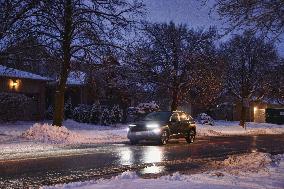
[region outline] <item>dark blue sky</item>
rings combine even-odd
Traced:
[[[209,17],[209,13],[212,6],[212,0],[209,0],[207,4],[202,4],[201,0],[144,0],[144,2],[148,11],[147,18],[149,21],[156,22],[168,22],[173,21],[176,23],[181,23],[185,24],[189,27],[197,28],[202,27],[208,28],[211,24],[211,26],[215,26],[220,30],[225,26],[219,18],[217,14],[213,12]],[[277,45],[279,53],[284,57],[284,45],[283,36],[280,43]],[[225,39],[229,38],[229,36],[226,36]]]

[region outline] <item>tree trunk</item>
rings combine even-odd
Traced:
[[[64,107],[64,91],[62,92],[61,90],[57,90],[55,94],[55,106],[53,118],[53,125],[56,126],[61,126],[63,121]]]
[[[239,125],[243,127],[244,128],[245,127],[246,117],[246,107],[242,104],[241,110],[241,114],[240,121]]]
[[[178,107],[178,91],[176,88],[173,92],[172,99],[171,107],[171,111],[176,111]]]
[[[66,0],[65,3],[64,16],[65,20],[64,27],[64,32],[62,45],[63,55],[63,60],[60,74],[59,83],[56,91],[55,98],[55,108],[53,118],[53,125],[61,127],[62,125],[64,114],[64,100],[66,84],[67,79],[69,72],[71,56],[71,52],[72,24],[72,4],[71,0]]]

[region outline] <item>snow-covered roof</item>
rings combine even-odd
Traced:
[[[48,81],[52,79],[45,77],[39,75],[24,71],[0,65],[0,76],[8,77],[21,78],[37,80],[41,80]]]
[[[84,85],[85,83],[86,77],[86,73],[79,71],[71,71],[69,74],[68,78],[67,79],[67,85]]]

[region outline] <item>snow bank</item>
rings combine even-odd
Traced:
[[[64,126],[60,127],[52,126],[51,124],[43,123],[45,124],[36,123],[30,128],[26,131],[23,132],[22,136],[27,139],[34,141],[45,142],[43,143],[64,144],[80,144],[78,143],[85,144],[109,143],[122,142],[127,141],[127,132],[125,127],[111,127],[101,126],[89,124],[79,123],[74,121],[68,120],[70,121],[64,122]]]
[[[250,135],[269,134],[284,134],[284,125],[280,125],[265,123],[260,123],[248,122],[245,129],[239,126],[239,122],[235,121],[222,121],[218,120],[220,121],[216,121],[214,126],[203,125],[201,124],[197,124],[197,135],[202,136],[219,136],[240,135]]]
[[[125,171],[127,172],[124,172],[121,174],[113,178],[116,180],[129,179],[135,179],[139,178],[137,174],[135,172],[129,171]]]
[[[258,153],[253,153],[241,155],[237,155],[231,156],[223,162],[225,168],[224,171],[234,175],[246,175],[252,173],[256,173],[261,171],[265,173],[266,172],[268,171],[267,168],[270,164],[272,162],[271,155],[266,153],[262,153],[256,152]]]
[[[69,130],[65,127],[63,126],[59,127],[53,126],[50,124],[44,123],[46,124],[35,123],[34,125],[22,134],[22,136],[30,140],[41,141],[39,142],[50,143],[78,143],[83,142],[85,141],[85,137],[81,135]]]
[[[236,189],[243,188],[283,188],[284,184],[283,176],[284,172],[284,154],[272,156],[264,153],[254,153],[250,154],[246,154],[238,156],[236,155],[230,157],[222,162],[228,168],[224,169],[200,174],[184,175],[177,172],[171,175],[163,176],[157,179],[143,179],[137,176],[136,172],[125,172],[118,176],[105,180],[95,180],[82,182],[78,182],[66,184],[60,184],[53,186],[45,186],[41,189],[63,188],[90,189],[115,189],[154,189],[158,188],[171,189],[186,189],[190,188],[197,189],[211,188],[213,189],[217,188],[220,189],[232,188]],[[247,175],[238,174],[234,174],[233,169],[244,171]]]

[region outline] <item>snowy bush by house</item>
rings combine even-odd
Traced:
[[[71,99],[69,98],[64,105],[64,119],[66,119],[73,118],[73,107],[71,101]],[[53,105],[49,105],[45,113],[46,120],[47,119],[51,120],[53,119],[54,109]]]
[[[90,118],[90,117],[92,106],[84,104],[79,104],[78,106],[74,108],[73,113],[73,119],[78,122],[87,123],[89,122]]]
[[[155,102],[152,102],[148,103],[141,103],[137,105],[139,106],[133,107],[129,107],[127,113],[128,113],[127,117],[127,121],[130,122],[135,121],[142,118],[149,113],[160,110],[159,109],[159,107]]]
[[[72,101],[71,103],[71,98],[68,98],[68,99],[64,105],[64,117],[65,119],[72,118],[73,110]]]
[[[95,124],[100,124],[101,118],[102,113],[101,108],[99,105],[93,104],[91,109],[89,122]]]
[[[102,112],[101,120],[101,124],[103,125],[107,125],[111,124],[111,120],[110,111],[106,108],[104,108]]]
[[[111,111],[111,115],[110,113],[111,117],[111,121],[113,124],[118,123],[120,123],[122,120],[123,113],[122,112],[118,105],[117,105],[113,106],[113,107]]]
[[[159,106],[153,101],[149,103],[142,103],[138,104],[137,109],[138,109],[138,113],[143,114],[147,114],[151,112],[157,111],[159,110]]]
[[[84,141],[84,137],[78,134],[67,129],[66,127],[62,126],[61,127],[53,126],[49,124],[42,124],[36,123],[30,128],[22,134],[22,136],[28,139],[42,142],[47,143],[58,143],[56,144],[63,143],[75,143]]]
[[[45,114],[46,119],[50,119],[49,120],[53,119],[54,108],[51,104],[47,109],[45,113]]]
[[[5,121],[13,121],[19,119],[19,118],[26,119],[26,116],[31,112],[28,112],[28,108],[27,108],[29,104],[32,100],[30,98],[23,94],[9,93],[1,92],[0,95],[0,120]]]
[[[198,123],[203,124],[209,125],[213,126],[214,125],[214,121],[210,116],[205,113],[202,113],[198,115],[197,118]]]
[[[107,125],[115,124],[121,122],[122,116],[122,112],[119,107],[120,106],[116,105],[112,108],[111,109],[107,108],[108,107],[103,108],[100,106],[95,104],[91,105],[79,104],[73,111],[73,115],[72,117],[75,121],[83,123],[89,123]]]

